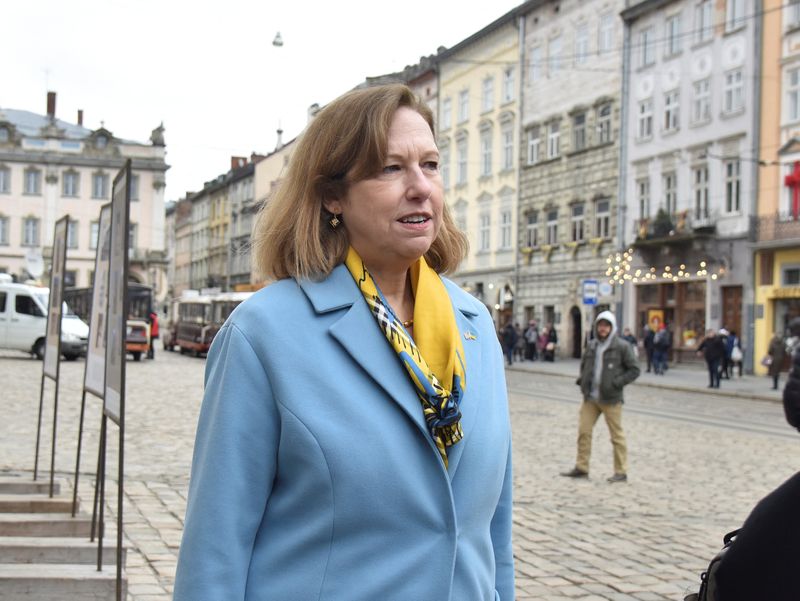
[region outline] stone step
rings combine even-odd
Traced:
[[[67,497],[57,496],[50,498],[47,493],[42,494],[38,493],[34,494],[0,494],[0,513],[72,513],[72,499]]]
[[[49,494],[49,477],[41,477],[35,481],[29,476],[2,475],[0,478],[0,494]],[[57,480],[54,481],[54,495],[59,494],[61,489],[61,483]]]
[[[56,537],[0,537],[0,564],[30,563],[41,564],[61,563],[66,564],[87,564],[96,565],[97,559],[97,541],[90,541],[86,538]],[[103,559],[103,566],[114,565],[116,561],[116,552],[115,541],[107,538],[104,540]],[[122,553],[122,565],[125,566],[127,549],[123,546]]]
[[[89,538],[91,527],[91,515],[79,514],[74,518],[68,513],[0,513],[0,537],[6,536],[55,537],[78,537]]]
[[[93,565],[55,564],[0,564],[0,601],[63,601],[69,599],[85,601],[114,601],[116,597],[116,568],[112,565],[107,566],[99,573]],[[127,580],[123,570],[122,587],[122,598],[126,598]]]

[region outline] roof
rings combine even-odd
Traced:
[[[25,136],[34,137],[40,136],[42,128],[46,127],[51,124],[49,117],[28,111],[13,109],[2,109],[0,112],[0,121],[6,121],[14,125],[19,132]],[[82,139],[88,137],[93,131],[82,126],[56,119],[55,124],[58,128],[64,130],[64,136],[69,139]]]

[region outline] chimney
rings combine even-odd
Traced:
[[[47,114],[50,119],[53,120],[55,119],[56,102],[56,92],[48,91],[47,96]]]
[[[240,168],[246,166],[248,161],[246,157],[235,156],[231,156],[231,170],[239,169]]]
[[[310,123],[316,115],[320,110],[320,107],[318,103],[314,103],[309,106],[307,113],[307,121]]]
[[[80,126],[84,125],[83,124],[83,110],[81,109],[79,109],[77,115],[77,124]]]
[[[276,130],[277,134],[277,140],[275,150],[279,150],[283,147],[282,136],[283,131],[280,127]]]

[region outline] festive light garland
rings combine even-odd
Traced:
[[[700,260],[696,270],[689,269],[685,263],[675,266],[667,265],[660,269],[654,266],[650,266],[643,269],[637,269],[631,273],[632,269],[631,264],[634,252],[631,247],[625,251],[609,254],[606,260],[608,267],[605,274],[609,279],[609,284],[622,286],[627,282],[633,283],[654,282],[663,282],[670,281],[674,283],[687,280],[693,277],[700,278],[709,278],[713,281],[725,276],[725,266],[720,266],[716,272],[709,271],[707,260]]]

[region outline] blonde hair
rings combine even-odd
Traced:
[[[328,222],[332,215],[324,208],[323,201],[342,198],[347,192],[348,183],[363,180],[378,172],[383,165],[386,155],[388,131],[395,112],[402,107],[407,107],[422,115],[434,135],[433,113],[425,104],[405,85],[386,85],[352,91],[331,102],[316,116],[299,139],[291,158],[286,176],[280,182],[273,198],[260,209],[253,232],[253,255],[255,267],[265,276],[276,278],[320,278],[326,276],[339,264],[344,262],[349,244],[346,227],[332,228]],[[430,266],[439,273],[448,273],[455,270],[467,252],[467,238],[457,227],[446,205],[443,209],[443,222],[438,235],[425,255]]]

